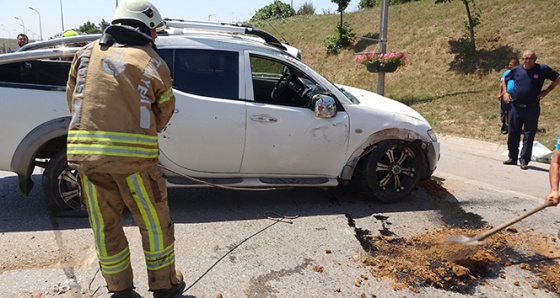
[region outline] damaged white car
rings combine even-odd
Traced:
[[[295,187],[314,187],[327,188],[355,186],[372,197],[384,202],[397,202],[408,196],[420,180],[429,178],[436,168],[440,150],[436,136],[428,122],[419,113],[400,103],[368,91],[333,84],[301,61],[298,50],[282,43],[267,33],[250,27],[203,22],[168,21],[168,27],[160,33],[157,42],[158,52],[168,65],[172,73],[176,103],[175,113],[167,127],[160,134],[160,164],[164,170],[169,187],[202,187],[210,184],[244,188]],[[65,86],[71,58],[77,48],[53,47],[60,39],[26,45],[18,52],[0,55],[0,169],[18,174],[20,191],[28,193],[34,185],[31,176],[36,167],[44,167],[42,184],[49,209],[54,213],[81,208],[79,182],[75,172],[66,165],[66,146],[67,128],[70,118],[65,96]],[[63,40],[68,43],[97,39],[100,35],[71,37]]]

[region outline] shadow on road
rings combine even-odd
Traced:
[[[303,217],[342,214],[346,214],[354,218],[360,218],[396,212],[408,212],[432,210],[440,212],[443,223],[450,225],[461,225],[466,220],[477,226],[482,224],[477,215],[466,213],[461,209],[455,197],[438,184],[437,180],[431,179],[420,184],[407,200],[393,204],[386,204],[361,197],[353,193],[335,196],[332,192],[316,188],[301,188],[270,191],[242,191],[211,188],[183,189],[169,189],[169,204],[172,217],[177,224],[188,223],[202,223],[250,220],[299,216]],[[70,218],[49,216],[44,203],[39,174],[32,177],[36,185],[29,196],[22,195],[17,188],[17,177],[0,178],[0,205],[0,232],[11,232],[57,230],[90,228],[87,218]],[[131,223],[132,219],[123,221]]]

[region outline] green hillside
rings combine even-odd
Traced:
[[[385,95],[411,106],[427,118],[438,133],[454,135],[506,144],[506,136],[500,134],[499,105],[497,94],[499,79],[505,70],[510,57],[520,57],[525,49],[534,49],[538,56],[537,63],[547,64],[560,72],[560,22],[557,17],[560,6],[560,0],[523,1],[519,0],[477,0],[481,15],[481,24],[475,28],[477,53],[467,61],[461,60],[458,52],[459,42],[466,32],[464,25],[466,18],[465,8],[461,1],[435,5],[433,0],[423,0],[402,5],[391,5],[389,9],[388,44],[387,49],[405,52],[410,64],[386,76]],[[304,61],[332,81],[373,91],[377,90],[377,74],[368,73],[363,66],[355,67],[353,58],[356,52],[377,49],[377,44],[358,38],[353,48],[344,50],[337,56],[326,55],[326,50],[322,43],[327,36],[332,34],[339,20],[339,14],[328,15],[300,16],[255,25],[276,35],[282,35],[292,45],[302,49]],[[560,128],[560,108],[560,86],[543,99],[540,126],[541,131],[535,139],[552,149]],[[344,21],[349,23],[356,35],[376,38],[379,34],[380,7],[344,14]],[[359,1],[353,0],[350,5],[355,6]],[[547,80],[545,87],[551,82]]]

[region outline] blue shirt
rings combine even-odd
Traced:
[[[548,66],[544,64],[535,64],[533,68],[527,70],[521,65],[514,67],[504,78],[505,81],[514,80],[514,90],[512,94],[512,103],[517,104],[534,104],[539,102],[538,98],[537,98],[541,91],[546,79],[554,80],[559,77],[559,73]]]
[[[512,80],[508,80],[507,83],[507,92],[511,94],[512,93],[514,92],[514,81]],[[501,83],[504,80],[505,76],[509,74],[512,71],[510,70],[509,69],[505,71],[500,80]]]

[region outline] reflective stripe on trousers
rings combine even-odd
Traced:
[[[130,210],[142,236],[142,243],[148,274],[149,286],[151,290],[164,289],[177,282],[175,274],[174,231],[173,223],[169,215],[165,182],[161,180],[161,172],[158,167],[145,171],[136,173],[130,176],[113,174],[97,173],[82,176],[83,188],[101,271],[106,280],[109,291],[119,291],[133,286],[133,279],[128,242],[123,229],[122,213],[125,206]]]

